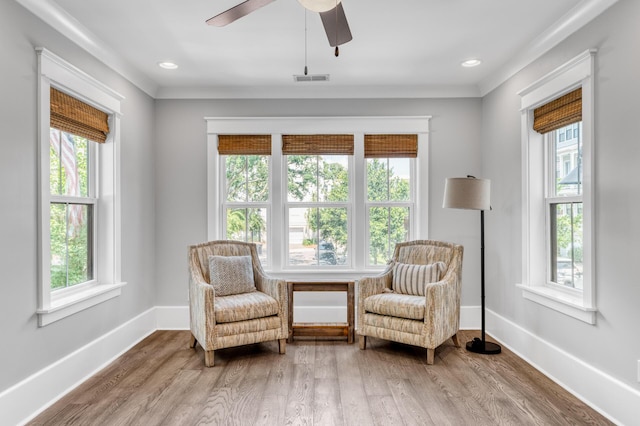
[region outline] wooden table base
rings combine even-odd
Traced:
[[[346,281],[288,281],[288,311],[289,331],[288,342],[291,343],[294,337],[313,337],[342,338],[346,337],[348,343],[354,343],[354,326],[355,322],[354,305],[354,281]],[[293,295],[295,291],[347,291],[347,323],[294,323],[293,320]]]

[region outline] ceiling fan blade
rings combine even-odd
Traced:
[[[219,27],[224,26],[242,17],[247,15],[256,10],[276,0],[247,0],[211,18],[206,21],[207,24]]]
[[[330,46],[339,46],[352,40],[352,35],[341,3],[338,3],[337,7],[325,12],[320,12],[321,19],[327,35]]]

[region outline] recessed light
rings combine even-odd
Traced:
[[[464,61],[460,64],[464,67],[474,67],[479,65],[483,62],[479,59],[469,59]]]
[[[168,69],[171,70],[179,68],[177,67],[179,66],[175,63],[170,61],[161,61],[163,62],[158,62],[158,66],[164,69]]]

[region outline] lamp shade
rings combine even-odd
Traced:
[[[443,207],[448,208],[479,210],[490,210],[490,180],[486,179],[480,179],[472,177],[464,178],[446,178],[445,185]]]
[[[342,0],[298,0],[301,5],[305,8],[311,11],[316,12],[325,12],[335,8]]]

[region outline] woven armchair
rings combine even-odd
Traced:
[[[392,261],[381,275],[360,279],[358,287],[358,332],[360,349],[365,350],[367,336],[409,344],[426,348],[427,364],[434,364],[435,349],[444,342],[451,338],[456,347],[460,347],[457,335],[459,328],[462,260],[463,254],[463,246],[444,242],[428,240],[418,240],[396,244]],[[443,261],[446,268],[439,281],[426,284],[425,296],[399,294],[392,292],[393,266],[397,263],[417,265],[428,265]]]
[[[214,364],[214,351],[219,349],[268,341],[278,340],[280,353],[285,354],[288,331],[286,281],[268,277],[265,273],[258,258],[256,244],[232,241],[212,241],[189,247],[189,284],[190,328],[191,332],[190,347],[195,348],[198,342],[205,352],[205,365],[211,368]],[[233,295],[217,296],[210,282],[209,256],[250,256],[252,265],[256,291]]]

